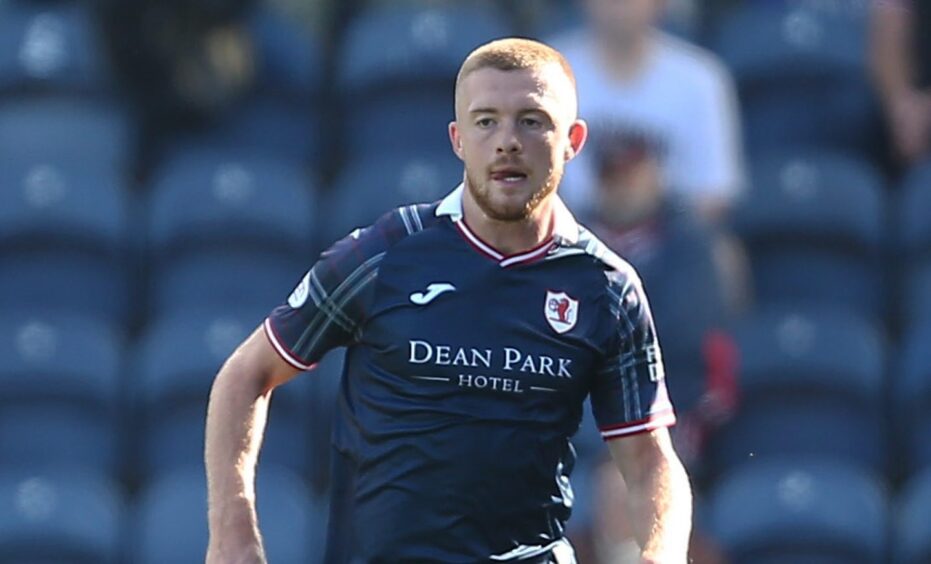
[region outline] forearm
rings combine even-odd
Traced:
[[[634,518],[638,543],[641,547],[644,560],[666,564],[685,564],[691,527],[691,491],[687,475],[677,458],[670,459],[664,458],[655,465],[655,470],[632,485],[628,484],[631,493],[630,500],[631,505],[630,509]]]
[[[610,442],[612,454],[625,479],[628,491],[628,507],[637,541],[642,550],[643,563],[682,564],[686,563],[692,516],[692,496],[688,477],[672,446],[667,430],[661,429],[652,433]]]
[[[207,559],[219,562],[265,562],[264,553],[258,525],[255,504],[255,474],[258,455],[264,430],[270,391],[266,391],[254,374],[249,374],[249,368],[237,363],[234,356],[220,371],[211,391],[207,417],[205,444],[205,460],[208,482],[208,517],[210,532],[210,546]]]

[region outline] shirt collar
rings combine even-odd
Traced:
[[[578,243],[579,233],[579,225],[571,212],[558,195],[555,195],[553,208],[555,217],[553,233],[554,242],[562,246],[570,246]],[[435,216],[449,216],[452,221],[457,222],[461,220],[463,215],[462,206],[462,199],[465,186],[461,183],[441,201],[435,212]]]

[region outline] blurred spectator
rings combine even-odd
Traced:
[[[147,144],[158,143],[165,132],[209,123],[241,100],[252,88],[255,76],[254,50],[244,17],[257,0],[100,0],[100,12],[104,31],[119,78],[142,120],[142,156],[158,149]]]
[[[660,147],[665,184],[696,206],[705,218],[720,219],[742,183],[742,151],[739,134],[737,105],[733,82],[725,68],[710,53],[660,31],[656,26],[667,4],[662,0],[579,0],[584,3],[590,24],[587,28],[570,32],[553,40],[553,44],[565,54],[575,70],[580,99],[580,114],[589,122],[592,138],[609,135],[614,131],[637,131],[656,140]],[[582,212],[591,207],[596,175],[590,157],[583,150],[577,163],[567,168],[562,193],[570,205]]]
[[[735,393],[729,340],[720,332],[743,307],[746,284],[741,256],[725,236],[697,219],[693,210],[681,203],[680,197],[663,189],[660,148],[657,142],[636,133],[614,135],[610,140],[595,141],[589,148],[596,167],[597,190],[593,197],[595,210],[586,221],[597,237],[636,268],[648,290],[666,367],[671,379],[670,393],[679,414],[679,422],[673,433],[684,464],[693,466],[700,452],[703,435],[733,406]]]
[[[897,160],[906,164],[915,162],[931,150],[931,4],[925,0],[874,0],[870,61],[875,82],[885,110],[889,132]]]
[[[597,237],[637,268],[648,291],[670,381],[670,390],[679,420],[671,433],[684,463],[693,473],[700,466],[702,449],[707,436],[730,415],[736,405],[735,348],[722,329],[743,306],[737,296],[745,292],[734,256],[720,252],[728,246],[724,237],[696,218],[695,211],[681,203],[680,196],[663,190],[660,143],[639,133],[616,133],[610,138],[594,139],[589,149],[598,179],[593,197],[594,210],[587,222]],[[593,561],[607,563],[637,562],[638,551],[626,513],[626,487],[616,471],[612,476],[604,466],[597,466],[593,478],[593,527],[587,538],[580,539],[580,554],[591,553]],[[692,562],[711,564],[721,561],[715,548],[696,526],[690,551]]]

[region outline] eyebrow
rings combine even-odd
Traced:
[[[518,111],[518,114],[537,113],[549,116],[549,113],[545,109],[537,107],[538,108],[525,108]],[[475,109],[469,110],[468,114],[479,114],[486,113],[495,114],[499,113],[499,110],[495,108],[477,108]]]

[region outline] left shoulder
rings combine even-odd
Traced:
[[[605,289],[622,295],[628,291],[630,287],[641,288],[642,284],[638,273],[632,265],[613,251],[586,228],[580,226],[578,245],[585,250],[585,253],[592,257],[604,273]]]

